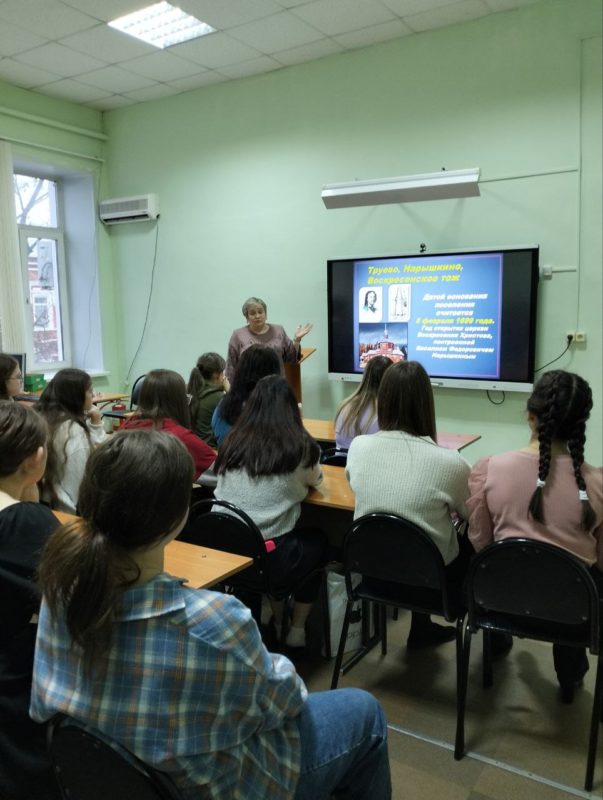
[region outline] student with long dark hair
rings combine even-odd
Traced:
[[[457,453],[437,445],[434,399],[430,380],[424,368],[417,362],[396,362],[387,369],[382,379],[378,395],[378,414],[379,432],[369,436],[359,436],[354,439],[348,453],[346,473],[356,498],[354,518],[375,512],[393,513],[403,517],[420,527],[432,538],[442,555],[449,579],[459,583],[462,579],[470,554],[464,550],[459,554],[459,543],[452,515],[467,518],[465,503],[468,493],[469,464]],[[413,613],[408,642],[409,648],[436,645],[454,638],[454,627],[434,624],[427,615]]]
[[[179,374],[171,370],[157,369],[147,373],[141,388],[137,412],[125,422],[123,427],[127,429],[148,429],[163,430],[181,440],[194,460],[195,479],[211,466],[215,459],[215,452],[191,430],[191,419],[184,380]]]
[[[320,449],[317,443],[304,429],[295,396],[286,381],[278,375],[261,378],[250,396],[238,420],[219,452],[215,467],[218,478],[215,494],[216,498],[232,502],[248,514],[257,525],[266,541],[272,541],[274,546],[268,555],[277,585],[285,586],[325,562],[326,538],[322,532],[314,529],[295,529],[301,510],[301,503],[311,487],[319,486],[323,476],[319,463]],[[319,577],[302,586],[296,596],[291,627],[286,640],[290,646],[305,646],[305,624],[312,603],[316,598],[320,583]],[[272,604],[276,623],[281,619],[279,610]]]
[[[31,621],[39,606],[35,578],[40,552],[52,531],[58,527],[58,521],[47,507],[34,502],[22,502],[43,474],[45,466],[47,429],[44,420],[32,410],[14,402],[0,401],[0,796],[18,800],[51,800],[59,797],[46,753],[46,727],[35,723],[29,718],[29,710],[36,627]]]
[[[272,348],[258,344],[253,344],[242,352],[238,361],[230,389],[215,409],[212,418],[212,428],[219,447],[239,417],[246,402],[258,381],[265,376],[280,374],[280,362],[277,354]]]
[[[249,610],[231,595],[184,586],[182,580],[163,572],[164,549],[183,527],[188,511],[193,465],[189,453],[175,437],[156,430],[118,432],[92,454],[81,488],[80,507],[84,518],[61,528],[51,539],[41,558],[40,578],[44,596],[38,628],[31,707],[32,717],[43,722],[58,711],[129,749],[143,761],[170,775],[185,798],[211,797],[215,800],[321,800],[340,793],[351,799],[387,800],[391,797],[385,723],[379,704],[368,693],[347,689],[310,695],[287,658],[266,652]]]
[[[0,401],[5,400],[12,400],[22,390],[23,378],[18,362],[11,356],[0,352]]]
[[[337,449],[347,450],[355,436],[376,433],[379,429],[377,414],[377,397],[380,384],[383,376],[388,367],[394,362],[386,356],[376,356],[369,361],[365,368],[361,383],[357,390],[339,405],[335,418],[336,444]]]
[[[216,447],[217,443],[212,430],[211,423],[213,412],[229,387],[224,375],[226,361],[217,353],[209,352],[203,354],[199,357],[195,366],[191,372],[187,386],[187,392],[191,396],[190,411],[193,428],[199,437],[212,447]]]
[[[589,566],[601,591],[603,586],[603,469],[585,464],[586,423],[592,408],[592,392],[587,382],[577,374],[555,369],[544,374],[536,384],[527,403],[527,420],[531,432],[529,444],[522,449],[482,459],[475,464],[470,477],[470,496],[468,503],[470,514],[469,536],[477,552],[492,542],[511,537],[525,537],[547,542],[567,550]],[[571,702],[575,689],[588,669],[588,660],[584,649],[553,645],[555,667],[564,701]]]
[[[42,499],[58,510],[76,514],[80,485],[88,457],[94,446],[107,438],[102,423],[101,411],[93,404],[93,390],[90,376],[81,369],[63,369],[57,373],[43,391],[36,409],[47,421],[49,432],[48,460],[42,487]]]

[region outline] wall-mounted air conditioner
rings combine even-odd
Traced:
[[[101,221],[107,225],[135,222],[142,222],[157,219],[159,215],[159,206],[158,197],[155,193],[132,197],[110,199],[99,202],[99,214]]]

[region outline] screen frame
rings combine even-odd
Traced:
[[[333,339],[335,314],[332,282],[333,276],[333,264],[342,262],[371,261],[439,256],[455,256],[460,257],[464,255],[528,252],[530,259],[529,289],[530,293],[527,324],[528,328],[528,340],[526,373],[532,378],[524,380],[507,380],[503,375],[500,379],[430,376],[431,385],[436,388],[445,388],[530,393],[533,388],[535,368],[536,332],[538,297],[538,285],[540,276],[539,257],[539,244],[497,247],[445,250],[440,250],[390,255],[357,255],[346,257],[329,258],[327,262],[328,342],[328,379],[332,381],[349,382],[358,382],[362,380],[363,373],[340,371],[333,368]]]

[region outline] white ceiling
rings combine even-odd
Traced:
[[[108,27],[105,22],[149,4],[154,0],[0,0],[0,81],[103,110],[107,110],[164,97],[212,84],[274,70],[376,43],[466,21],[536,2],[533,0],[171,0],[181,8],[217,29],[215,33],[161,50]]]

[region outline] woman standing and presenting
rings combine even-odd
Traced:
[[[587,382],[578,375],[560,370],[546,372],[536,384],[527,403],[528,422],[531,432],[530,441],[526,448],[479,460],[470,475],[469,536],[477,552],[492,542],[512,537],[524,537],[546,542],[567,550],[589,566],[601,592],[603,587],[603,470],[584,463],[586,425],[592,406],[592,392]],[[588,659],[583,649],[554,644],[553,648],[554,664],[564,701],[571,702],[574,692],[588,669]]]
[[[117,433],[93,453],[81,487],[82,519],[58,530],[41,556],[40,575],[44,597],[38,626],[31,708],[33,719],[45,721],[58,711],[121,744],[150,765],[169,774],[186,800],[209,797],[215,800],[326,800],[335,794],[354,800],[388,800],[391,796],[385,717],[375,698],[355,688],[309,694],[288,658],[267,652],[249,612],[234,596],[185,586],[182,580],[163,572],[165,546],[178,535],[187,517],[193,468],[191,457],[175,437],[153,430]]]
[[[58,526],[58,521],[47,507],[34,502],[22,502],[45,472],[47,430],[43,419],[32,410],[18,403],[2,401],[0,405],[0,725],[0,796],[18,800],[47,800],[59,798],[46,751],[46,727],[35,723],[29,717],[29,710],[36,627],[32,622],[33,615],[38,613],[39,601],[36,590],[36,572],[40,553],[49,536]]]
[[[196,479],[214,463],[216,453],[191,430],[191,420],[184,380],[177,372],[164,369],[157,369],[147,372],[140,393],[137,413],[124,422],[123,429],[151,429],[162,430],[180,439],[193,458]]]
[[[42,499],[54,508],[64,512],[76,513],[80,484],[91,449],[106,438],[100,410],[93,404],[93,390],[90,376],[80,369],[64,369],[59,371],[45,388],[35,409],[45,418],[49,429],[48,461],[42,487]]]
[[[393,363],[391,359],[385,356],[376,356],[369,361],[365,369],[359,388],[348,398],[342,402],[337,411],[335,418],[336,448],[342,450],[347,450],[355,436],[376,433],[379,429],[377,417],[377,397],[380,384],[383,376],[388,367]]]
[[[17,361],[11,356],[0,352],[0,400],[11,400],[22,390],[23,377]]]
[[[285,587],[325,562],[326,538],[322,532],[314,529],[295,529],[301,510],[301,503],[311,487],[318,487],[323,480],[319,463],[320,447],[304,429],[297,403],[290,387],[282,377],[274,375],[259,380],[237,422],[219,452],[215,468],[218,478],[214,497],[233,503],[247,513],[259,528],[265,540],[273,543],[268,553],[273,581],[277,587]],[[292,623],[286,641],[289,646],[305,646],[305,623],[320,586],[320,575],[302,587],[296,595]],[[272,604],[278,632],[281,609]]]
[[[264,345],[274,350],[279,358],[281,373],[283,375],[283,363],[296,363],[300,358],[301,353],[300,348],[301,340],[312,330],[312,324],[297,325],[293,342],[287,335],[282,326],[267,322],[267,305],[261,298],[251,297],[243,303],[242,312],[247,321],[247,325],[234,331],[229,341],[226,374],[227,379],[232,382],[241,354],[249,347],[254,344]]]
[[[348,453],[346,474],[356,497],[354,518],[376,512],[392,513],[401,516],[423,529],[433,540],[441,552],[449,580],[457,584],[462,582],[470,552],[459,552],[459,542],[452,518],[454,514],[467,518],[466,504],[470,466],[458,453],[438,446],[436,442],[435,408],[430,380],[424,369],[418,362],[396,362],[387,369],[382,379],[377,401],[379,432],[369,436],[357,436],[352,442]],[[434,645],[454,639],[455,627],[437,625],[426,615],[413,613],[407,645],[412,648]]]

